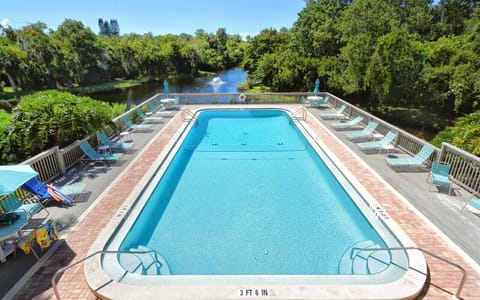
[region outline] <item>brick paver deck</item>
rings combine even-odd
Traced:
[[[93,208],[88,211],[74,228],[69,231],[63,238],[63,242],[52,256],[50,256],[14,299],[54,299],[54,293],[50,283],[52,276],[58,269],[86,256],[91,245],[108,222],[113,218],[132,189],[164,149],[181,124],[181,117],[179,112],[156,137],[148,148],[136,158],[135,163],[130,164],[127,172],[123,172],[96,201]],[[480,275],[444,236],[420,215],[389,186],[336,138],[317,120],[310,114],[306,121],[317,135],[363,185],[418,246],[456,262],[466,269],[468,274],[466,283],[461,294],[462,299],[480,299]],[[431,277],[422,299],[452,299],[462,275],[458,270],[443,262],[426,257]],[[97,299],[89,290],[84,277],[83,268],[80,264],[65,272],[60,278],[57,285],[61,299]],[[293,110],[299,109],[295,106]]]

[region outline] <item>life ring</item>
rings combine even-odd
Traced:
[[[239,95],[239,98],[240,102],[245,102],[247,98],[246,94],[242,93]]]

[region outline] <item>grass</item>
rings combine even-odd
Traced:
[[[71,89],[65,88],[59,90],[65,90],[75,94],[85,95],[95,93],[111,91],[113,90],[126,88],[143,84],[150,82],[161,81],[168,75],[159,75],[157,76],[152,76],[142,77],[135,79],[117,79],[113,81],[96,85],[87,86],[83,87],[75,87]],[[34,92],[36,91],[27,92],[23,92],[20,88],[16,95],[11,87],[8,86],[3,88],[3,91],[0,91],[0,100],[7,100],[17,98]],[[213,73],[204,71],[200,71],[199,74],[201,76],[211,76],[217,73]],[[176,77],[192,76],[188,74],[177,74]]]
[[[153,81],[160,80],[160,77],[144,77],[146,78],[131,79],[127,80],[123,79],[119,79],[111,82],[95,85],[83,87],[75,87],[71,89],[63,88],[65,89],[58,89],[68,91],[75,94],[80,94],[82,95],[94,93],[110,91],[112,90],[125,88],[142,84]],[[14,93],[11,87],[4,87],[2,92],[0,92],[0,100],[8,100],[27,95],[36,91],[28,92],[23,92],[20,90],[16,93]]]
[[[112,90],[126,88],[134,86],[143,84],[148,82],[157,81],[161,80],[164,77],[157,76],[152,77],[144,77],[136,79],[120,79],[110,82],[84,87],[76,87],[69,90],[71,92],[75,94],[88,94],[102,92],[110,91]]]

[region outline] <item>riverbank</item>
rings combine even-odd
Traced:
[[[423,108],[409,108],[390,105],[384,105],[382,106],[371,107],[359,106],[363,109],[384,120],[409,132],[427,141],[431,141],[440,131],[453,124],[454,120],[439,113]]]
[[[197,75],[193,76],[190,74],[169,74],[154,76],[140,77],[136,79],[117,79],[113,81],[99,84],[82,87],[76,87],[69,89],[65,88],[60,90],[68,91],[74,94],[85,95],[104,92],[112,91],[120,89],[128,88],[152,82],[163,82],[164,79],[173,78],[183,78],[202,77],[213,76],[217,73],[205,71],[199,71]],[[18,102],[18,98],[38,91],[17,91],[16,93],[9,87],[5,87],[0,93],[0,102],[7,102],[11,104]]]

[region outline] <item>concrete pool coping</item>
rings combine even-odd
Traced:
[[[300,281],[303,276],[237,276],[233,282],[231,276],[173,276],[166,279],[161,285],[134,286],[114,281],[103,270],[100,256],[85,262],[85,273],[88,284],[98,297],[112,299],[139,299],[152,298],[156,296],[167,297],[171,299],[243,299],[250,290],[252,294],[248,297],[256,297],[256,293],[261,294],[256,298],[277,297],[284,299],[356,299],[360,298],[371,299],[411,299],[420,294],[427,279],[427,271],[425,259],[419,252],[408,250],[409,267],[405,274],[398,280],[382,284],[335,284],[330,276],[317,276],[311,281],[304,283]],[[162,152],[153,163],[122,204],[120,209],[110,221],[91,247],[89,253],[103,250],[110,237],[120,224],[157,170],[169,164],[164,160],[179,138],[188,126],[188,122],[182,122]],[[406,247],[415,247],[414,243],[392,219],[383,217],[382,221]],[[319,139],[307,122],[301,122],[303,127],[328,154],[335,162],[339,166],[343,165],[325,143]],[[261,106],[242,105],[241,108],[273,108],[286,110],[293,114],[292,106],[271,105]],[[355,188],[361,190],[369,199],[372,208],[378,202],[356,181]],[[215,105],[213,109],[227,108],[232,109],[232,105],[226,106]],[[196,107],[190,110],[194,113],[206,107]],[[208,280],[213,278],[213,283],[204,285]],[[174,280],[175,277],[182,279],[180,283]],[[284,284],[276,282],[271,278],[276,278]],[[350,174],[348,170],[342,167],[343,172]],[[321,130],[328,131],[327,127]],[[189,291],[187,296],[185,290]]]
[[[461,239],[455,243],[446,234],[451,235],[450,231],[443,232],[433,223],[438,216],[432,208],[429,219],[420,210],[426,208],[409,201],[415,196],[423,201],[435,202],[435,206],[443,204],[445,196],[440,197],[428,192],[428,185],[425,181],[426,174],[407,174],[410,180],[400,180],[414,195],[407,195],[395,185],[402,176],[392,174],[396,180],[385,189],[378,189],[379,185],[391,178],[372,170],[385,168],[384,161],[376,155],[370,156],[366,163],[359,163],[366,156],[354,153],[355,147],[335,136],[334,130],[329,132],[320,132],[322,137],[328,140],[328,144],[342,160],[352,168],[354,174],[361,174],[361,183],[374,195],[380,195],[382,205],[391,216],[418,246],[456,262],[467,271],[466,283],[460,295],[462,299],[474,299],[480,295],[480,266],[460,248]],[[50,249],[47,253],[49,257],[42,257],[33,271],[28,272],[9,293],[5,299],[55,299],[50,282],[53,275],[57,270],[85,257],[93,242],[109,221],[119,210],[127,194],[134,188],[132,182],[140,179],[171,138],[181,124],[180,112],[163,127],[161,135],[156,136],[156,143],[151,143],[151,147],[142,146],[142,159],[137,159],[141,164],[129,164],[127,172],[124,168],[120,175],[110,169],[105,175],[113,183],[108,187],[99,182],[100,193],[72,227],[59,238],[56,249]],[[440,261],[426,257],[430,275],[427,287],[419,297],[421,299],[451,299],[455,293],[461,277],[460,271]],[[83,265],[78,265],[71,268],[57,278],[57,288],[61,299],[92,300],[97,298],[90,290],[85,280]],[[460,226],[448,220],[461,217],[465,219],[465,214],[460,213],[460,207],[454,206],[445,225],[451,225],[451,229],[459,232],[464,237],[466,230],[475,230],[467,225]],[[319,116],[322,111],[314,109],[309,109],[308,121],[311,127],[321,127],[319,123],[325,123]],[[296,110],[304,106],[298,105],[282,105]],[[423,184],[410,186],[412,182],[410,178]],[[183,106],[193,110],[198,106]],[[374,164],[377,159],[381,164]],[[142,134],[136,134],[141,138]]]

